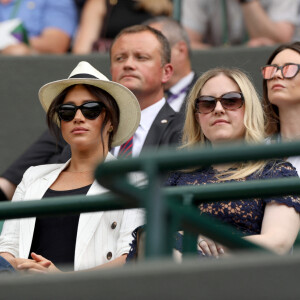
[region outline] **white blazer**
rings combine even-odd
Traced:
[[[79,270],[91,268],[105,263],[118,257],[125,253],[128,253],[130,248],[129,244],[132,240],[132,231],[137,227],[145,223],[144,218],[144,210],[140,209],[128,209],[124,210],[102,212],[84,213],[80,214],[75,249],[74,270]],[[63,164],[53,164],[30,167],[24,174],[22,181],[17,188],[12,201],[40,200],[49,187],[52,185],[59,175],[66,167],[70,162]],[[36,217],[20,219],[8,220],[4,222],[2,233],[0,237],[0,252],[8,252],[17,257],[28,258],[30,249],[32,242]],[[101,194],[108,191],[94,181],[87,194],[89,195]],[[104,161],[116,159],[109,153]]]

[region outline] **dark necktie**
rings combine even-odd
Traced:
[[[128,158],[132,157],[133,138],[133,135],[130,139],[121,145],[119,150],[118,157],[119,158]]]

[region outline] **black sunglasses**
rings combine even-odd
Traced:
[[[195,109],[197,113],[207,114],[213,111],[217,105],[217,101],[220,101],[221,104],[224,109],[229,110],[235,110],[240,108],[243,106],[244,100],[242,93],[238,92],[229,92],[224,94],[220,97],[208,96],[203,95],[196,98],[195,105]]]
[[[78,109],[81,111],[84,117],[90,120],[94,120],[95,119],[100,115],[102,111],[105,106],[102,102],[92,101],[91,102],[87,102],[79,106],[77,106],[73,104],[63,104],[58,107],[57,112],[60,119],[64,121],[72,121],[74,118]]]
[[[280,70],[283,77],[283,78],[288,79],[290,79],[296,76],[300,69],[300,64],[291,63],[287,63],[282,66],[274,65],[267,65],[261,68],[263,78],[267,80],[274,78],[275,75],[278,70]]]

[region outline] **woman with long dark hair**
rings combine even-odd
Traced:
[[[106,192],[95,180],[93,175],[96,165],[115,158],[108,152],[112,147],[120,145],[129,139],[134,133],[139,124],[140,118],[140,109],[138,101],[128,89],[117,83],[110,81],[101,73],[86,62],[80,62],[67,79],[55,81],[44,85],[39,92],[40,101],[47,114],[47,118],[50,129],[55,128],[54,122],[58,125],[65,140],[71,147],[71,158],[66,164],[51,164],[32,167],[27,170],[13,197],[13,201],[22,201],[52,197],[71,195],[94,195]],[[94,268],[104,265],[122,265],[125,261],[129,248],[132,230],[143,223],[143,211],[139,209],[129,209],[125,210],[89,213],[63,216],[29,218],[5,221],[0,240],[1,260],[6,259],[16,270],[29,270],[33,272],[58,272],[66,265],[72,266],[72,270],[82,270]]]

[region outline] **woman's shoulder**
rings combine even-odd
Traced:
[[[272,160],[268,161],[262,171],[262,176],[266,178],[277,177],[289,177],[298,176],[297,172],[294,166],[289,162],[284,160],[278,159],[274,160]]]
[[[52,173],[52,172],[60,170],[65,164],[47,164],[43,165],[33,166],[29,168],[28,168],[24,174],[23,179],[23,180],[26,179],[30,181],[34,181],[37,179],[42,178]]]

